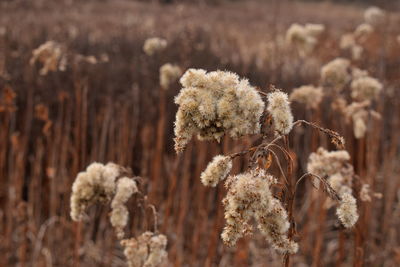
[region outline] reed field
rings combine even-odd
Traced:
[[[400,1],[354,1],[224,0],[194,1],[64,0],[0,1],[0,266],[127,266],[131,267],[180,266],[378,266],[400,266]]]

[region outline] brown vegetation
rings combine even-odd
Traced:
[[[200,175],[214,155],[239,152],[257,140],[246,138],[235,141],[225,137],[220,143],[193,140],[181,155],[175,155],[173,139],[173,123],[177,108],[173,100],[180,88],[177,81],[164,91],[159,84],[159,68],[166,63],[178,64],[183,70],[192,67],[210,70],[225,69],[236,72],[264,91],[273,83],[288,92],[303,85],[318,83],[322,66],[338,56],[349,57],[339,46],[340,35],[353,29],[362,22],[364,7],[335,5],[331,3],[309,3],[286,1],[235,1],[214,6],[178,4],[164,6],[132,1],[63,1],[11,1],[0,3],[0,234],[0,266],[125,266],[124,256],[107,218],[110,210],[103,207],[93,207],[88,214],[92,220],[77,223],[70,220],[70,188],[78,172],[94,161],[105,163],[111,161],[123,166],[130,166],[134,175],[142,176],[141,185],[148,193],[148,198],[159,210],[159,230],[168,237],[169,262],[175,266],[279,266],[282,260],[256,232],[254,238],[240,240],[234,249],[225,247],[220,238],[224,223],[222,200],[226,193],[224,187],[206,188],[201,184]],[[326,195],[313,189],[311,184],[301,183],[295,204],[296,229],[300,232],[293,235],[299,246],[299,252],[291,257],[291,263],[312,266],[396,266],[400,264],[400,171],[398,163],[400,159],[400,67],[399,14],[392,10],[388,17],[390,25],[373,34],[365,45],[365,56],[351,64],[367,71],[384,85],[381,95],[372,108],[381,114],[381,119],[369,119],[366,137],[358,139],[354,137],[352,124],[330,106],[336,95],[324,98],[318,109],[309,110],[296,103],[291,104],[295,119],[305,119],[343,134],[357,178],[352,189],[358,194],[365,182],[371,191],[381,193],[384,197],[358,203],[360,218],[353,230],[344,230],[325,207]],[[313,54],[305,59],[280,45],[287,28],[293,23],[323,23],[327,28]],[[294,159],[293,173],[306,173],[308,156],[322,144],[325,148],[334,149],[327,137],[311,129],[299,127],[294,130],[290,140]],[[33,50],[50,40],[60,43],[67,62],[65,70],[52,67],[45,76],[40,74],[42,63],[30,63]],[[169,42],[163,52],[149,57],[142,50],[145,39],[159,35]],[[147,230],[152,231],[152,223],[145,225],[140,223],[145,216],[131,206],[130,211],[134,214],[130,232],[138,235]],[[232,172],[237,173],[246,167],[248,160],[236,158]]]

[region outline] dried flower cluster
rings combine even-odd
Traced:
[[[88,166],[85,172],[80,172],[77,176],[72,187],[72,192],[70,206],[71,204],[71,212],[70,214],[73,220],[78,221],[81,219],[87,207],[101,201],[102,203],[110,201],[115,192],[115,182],[120,173],[120,168],[111,162],[106,165],[94,162]]]
[[[167,47],[167,41],[164,39],[156,37],[152,37],[154,38],[150,38],[146,39],[146,40],[143,47],[143,51],[149,56],[151,56],[163,50]]]
[[[34,50],[32,56],[30,60],[30,64],[33,65],[37,62],[39,62],[42,64],[42,68],[40,70],[40,75],[46,75],[49,73],[47,72],[65,71],[67,62],[67,58],[65,53],[65,49],[58,43],[54,41],[47,41]]]
[[[70,201],[71,209],[70,215],[74,221],[79,221],[82,217],[89,206],[98,203],[107,203],[111,200],[111,212],[110,221],[116,232],[119,239],[123,238],[124,234],[123,230],[127,223],[129,214],[126,206],[126,203],[132,195],[138,192],[138,189],[135,181],[126,177],[121,177],[123,168],[113,163],[109,163],[105,165],[96,162],[89,165],[85,172],[80,172],[73,184],[72,188],[71,203]]]
[[[371,101],[377,98],[383,87],[383,85],[376,79],[368,76],[364,76],[353,80],[351,83],[351,94],[352,98],[358,101],[367,101],[365,100]]]
[[[200,177],[201,178],[201,182],[206,186],[210,186],[215,187],[218,183],[219,182],[225,179],[228,175],[232,168],[232,160],[229,156],[218,155],[213,158],[213,159],[208,165],[207,167],[202,173]]]
[[[386,19],[386,12],[379,8],[374,6],[370,6],[364,13],[364,18],[365,22],[369,24],[374,27],[379,27],[383,25],[385,23]]]
[[[354,173],[353,167],[348,163],[350,156],[347,151],[342,150],[340,151],[332,151],[330,152],[321,147],[317,151],[309,156],[307,167],[307,171],[322,178],[326,178],[331,187],[339,194],[340,202],[336,212],[343,225],[347,228],[351,227],[356,223],[358,216],[355,198],[352,195],[352,184]],[[313,182],[318,188],[318,183]]]
[[[342,58],[336,58],[322,67],[321,70],[321,79],[324,84],[332,87],[339,91],[350,81],[351,77],[349,73],[350,61],[346,59]]]
[[[324,25],[318,24],[306,24],[305,26],[295,23],[289,27],[286,33],[286,42],[290,45],[296,48],[300,55],[301,56],[305,56],[313,51],[318,41],[317,38],[325,29]]]
[[[124,236],[124,232],[123,230],[127,224],[128,220],[129,214],[127,207],[125,206],[130,197],[134,194],[138,192],[138,189],[135,181],[127,177],[123,177],[117,181],[116,188],[116,192],[111,204],[112,211],[111,212],[110,221],[116,232],[119,239],[122,239]]]
[[[279,200],[273,197],[270,188],[271,184],[276,183],[275,178],[265,173],[265,170],[256,169],[245,173],[229,177],[225,184],[228,190],[227,196],[224,198],[223,202],[225,209],[225,214],[226,224],[221,236],[225,244],[232,246],[235,245],[238,239],[247,234],[251,233],[252,229],[250,222],[251,218],[254,218],[258,225],[260,231],[272,245],[274,248],[283,253],[296,253],[299,245],[288,239],[287,232],[289,228],[289,224],[286,211],[283,207]]]
[[[160,82],[160,86],[164,89],[168,89],[172,83],[176,81],[182,74],[182,71],[180,67],[176,65],[173,65],[169,63],[166,63],[160,67],[160,72],[159,76]]]
[[[175,150],[180,153],[195,133],[200,140],[215,140],[219,141],[224,134],[228,133],[232,138],[236,138],[246,134],[260,133],[260,118],[264,110],[264,103],[255,88],[251,86],[246,79],[240,79],[236,74],[229,72],[217,71],[206,73],[206,71],[201,69],[188,69],[180,80],[183,87],[179,94],[175,99],[175,103],[179,105],[175,123]]]
[[[369,24],[367,23],[363,23],[359,25],[358,25],[354,32],[354,34],[355,38],[361,42],[365,42],[368,36],[372,34],[374,32],[374,28]]]
[[[366,108],[370,105],[370,101],[366,101],[362,102],[354,102],[347,106],[344,111],[347,121],[348,121],[352,120],[353,124],[354,135],[357,139],[362,138],[365,136],[367,130],[367,126],[368,112]]]
[[[350,228],[354,226],[358,219],[356,200],[350,193],[343,193],[341,196],[341,200],[338,207],[336,211],[336,213],[338,217],[342,223],[346,228]]]
[[[298,88],[295,88],[290,95],[289,99],[294,102],[298,102],[305,105],[307,109],[317,109],[322,100],[323,96],[323,92],[321,87],[317,87],[310,85],[305,85]]]
[[[148,231],[143,233],[137,238],[126,239],[121,241],[121,244],[124,248],[124,254],[127,258],[129,267],[154,267],[159,266],[167,261],[167,251],[166,253],[167,240],[166,236],[160,234],[156,234]]]
[[[278,90],[268,93],[267,99],[268,97],[268,104],[267,109],[269,113],[270,113],[272,117],[275,130],[280,134],[284,134],[284,135],[288,134],[291,130],[293,126],[293,116],[291,111],[290,104],[287,94]]]
[[[343,50],[349,50],[351,53],[351,55],[354,60],[358,60],[361,58],[363,50],[364,50],[362,46],[357,43],[355,36],[353,33],[347,33],[342,36],[340,42],[340,48]]]

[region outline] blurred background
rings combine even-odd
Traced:
[[[107,218],[110,209],[95,206],[88,213],[90,219],[80,224],[71,221],[69,214],[69,200],[72,184],[77,174],[93,161],[112,162],[131,168],[134,174],[142,177],[142,187],[159,212],[159,230],[168,236],[169,265],[174,266],[282,266],[282,257],[273,251],[259,233],[241,240],[234,249],[223,246],[220,236],[224,223],[222,199],[226,193],[224,187],[206,188],[200,182],[199,175],[214,155],[239,151],[251,145],[254,139],[243,138],[235,142],[226,137],[221,143],[192,141],[183,154],[177,156],[173,148],[173,124],[177,108],[173,100],[181,88],[177,80],[166,91],[160,87],[159,68],[166,63],[178,64],[183,71],[189,68],[203,68],[210,71],[218,69],[236,72],[264,91],[272,84],[289,93],[300,85],[319,84],[321,67],[336,57],[348,58],[353,66],[366,70],[383,84],[384,90],[372,106],[380,115],[380,119],[368,119],[368,130],[363,138],[354,138],[352,123],[330,106],[335,97],[327,96],[317,109],[310,110],[296,103],[292,105],[295,118],[314,121],[343,135],[356,172],[360,180],[370,185],[370,190],[383,196],[359,204],[360,219],[354,229],[345,231],[339,227],[334,212],[323,205],[326,197],[305,183],[296,201],[295,212],[300,250],[292,259],[293,266],[400,266],[400,76],[400,1],[360,1],[217,0],[164,0],[160,1],[98,0],[72,0],[60,1],[38,0],[7,0],[0,2],[0,234],[0,266],[125,266],[124,256]],[[364,22],[364,12],[371,5],[376,5],[386,12],[385,26],[376,28],[362,45],[362,55],[356,57],[341,44],[341,38]],[[326,137],[308,128],[298,128],[291,135],[296,174],[305,173],[308,155],[320,146],[333,149]],[[317,23],[326,26],[311,54],[301,55],[285,43],[286,30],[294,23]],[[152,36],[167,39],[168,45],[162,52],[149,56],[143,50],[144,41]],[[147,217],[131,206],[133,218],[130,225],[132,235],[152,228],[151,223],[140,223]],[[52,52],[43,59],[32,51],[49,41]],[[236,159],[234,172],[240,172],[246,165],[246,160]]]

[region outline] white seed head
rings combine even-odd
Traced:
[[[371,101],[378,98],[379,93],[382,91],[383,85],[376,79],[371,77],[365,76],[367,77],[361,77],[352,81],[351,86],[351,94],[352,98],[358,101],[363,101],[367,100]]]
[[[350,228],[354,226],[357,221],[359,216],[357,212],[357,209],[356,200],[352,195],[348,193],[345,193],[341,195],[340,196],[341,199],[339,205],[337,208],[336,213],[341,222],[346,228]]]
[[[220,155],[216,155],[213,159],[208,165],[207,167],[202,173],[200,177],[203,184],[202,185],[215,187],[219,182],[225,179],[228,175],[232,168],[232,159],[229,157]]]
[[[129,267],[154,267],[158,266],[162,263],[167,261],[167,254],[166,250],[167,240],[166,236],[159,234],[158,235],[148,231],[143,233],[137,238],[126,239],[121,241],[121,244],[124,248],[124,254],[127,259]]]
[[[273,197],[270,188],[271,184],[276,183],[276,179],[261,169],[256,169],[245,173],[229,177],[225,184],[228,189],[227,195],[223,201],[225,209],[225,217],[226,223],[221,237],[225,244],[231,246],[235,245],[238,239],[247,234],[251,233],[252,229],[250,222],[251,218],[254,218],[258,225],[260,231],[276,250],[283,253],[295,253],[299,245],[288,239],[287,232],[289,228],[289,224],[286,211],[283,207],[279,200]]]
[[[120,172],[120,170],[118,166],[112,163],[105,165],[95,162],[87,167],[86,172],[82,172],[78,174],[76,179],[73,184],[70,204],[71,210],[70,214],[73,220],[79,221],[84,213],[87,207],[98,202],[105,202],[110,201],[115,191],[115,181]]]
[[[172,83],[176,81],[182,74],[182,71],[179,66],[170,64],[171,63],[166,63],[160,67],[160,73],[159,77],[160,81],[160,86],[164,89],[168,89]]]
[[[118,238],[121,239],[124,237],[124,228],[128,222],[129,213],[127,208],[126,203],[133,194],[139,192],[135,181],[126,177],[118,179],[116,187],[116,192],[111,204],[112,211],[111,212],[110,221],[112,225],[115,229]]]
[[[352,121],[353,123],[354,136],[358,139],[363,138],[367,131],[368,110],[367,112],[366,108],[370,106],[370,102],[368,99],[367,101],[359,102],[354,102],[349,105],[345,108],[344,113],[346,117],[347,122]]]
[[[278,133],[286,135],[290,132],[293,126],[293,117],[290,106],[290,103],[288,99],[288,95],[282,91],[276,90],[276,91],[269,93],[267,97],[268,101],[267,111],[271,114],[273,121],[275,129]]]
[[[47,41],[34,50],[33,51],[30,61],[31,66],[37,62],[39,62],[43,65],[40,71],[40,75],[46,75],[49,73],[47,72],[65,71],[67,62],[66,52],[62,45],[54,41]]]
[[[143,51],[149,56],[151,56],[163,50],[167,47],[167,41],[164,39],[156,37],[152,37],[154,38],[150,38],[146,39],[146,40],[143,47]]]
[[[246,79],[240,80],[236,74],[230,72],[216,71],[207,73],[205,70],[197,69],[188,69],[180,79],[183,88],[175,99],[175,103],[179,105],[175,123],[175,150],[180,153],[195,133],[200,140],[215,140],[219,141],[224,134],[228,133],[233,139],[248,134],[260,133],[260,118],[264,110],[264,103],[255,88],[251,86]]]
[[[303,57],[311,53],[314,49],[318,41],[317,38],[325,29],[324,25],[318,24],[306,24],[305,26],[295,23],[289,27],[286,33],[286,43],[293,47],[295,47],[301,56]]]
[[[349,82],[350,78],[350,74],[349,74],[348,70],[350,66],[350,61],[346,59],[342,58],[336,58],[322,67],[321,70],[321,79],[324,84],[334,87],[335,89],[340,91],[347,82]]]
[[[386,12],[383,10],[377,7],[374,6],[368,7],[364,13],[364,18],[365,22],[369,24],[374,27],[378,27],[382,26],[385,22],[386,18]]]
[[[363,42],[367,39],[369,35],[373,33],[374,29],[373,28],[370,24],[366,23],[363,23],[358,26],[357,27],[354,32],[354,37],[355,35],[356,39],[362,42]]]
[[[298,88],[295,88],[292,92],[289,97],[290,101],[298,102],[305,105],[307,109],[317,109],[322,100],[323,96],[323,92],[321,87],[315,87],[311,85],[305,85]]]

